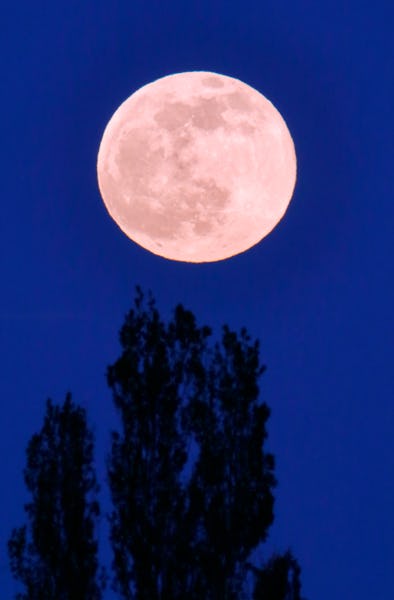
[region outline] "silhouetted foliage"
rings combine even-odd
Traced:
[[[115,587],[125,599],[189,599],[226,600],[240,598],[250,553],[266,536],[273,519],[274,459],[264,449],[269,408],[259,398],[258,380],[264,369],[259,363],[259,342],[252,341],[244,329],[238,335],[224,326],[220,342],[210,343],[211,330],[207,327],[198,327],[193,314],[179,305],[168,324],[162,321],[151,296],[147,303],[138,288],[135,305],[128,314],[120,333],[122,355],[108,370],[108,382],[121,417],[122,432],[113,432],[111,453],[108,459],[108,473],[113,505],[110,521],[114,557]]]
[[[252,566],[251,568],[254,574],[255,580],[255,585],[253,595],[253,600],[306,600],[301,597],[300,568],[297,562],[289,551],[282,555],[275,555],[265,564],[263,569],[258,569]]]
[[[24,506],[29,524],[13,530],[8,545],[11,568],[14,577],[24,585],[24,591],[15,597],[20,600],[99,600],[104,583],[103,573],[98,583],[97,543],[95,536],[95,523],[100,511],[96,496],[98,489],[93,468],[93,435],[87,428],[85,411],[73,403],[69,393],[61,407],[54,405],[51,400],[47,401],[44,423],[40,432],[32,436],[27,448],[27,463],[24,473],[24,479],[32,500]]]
[[[275,484],[273,473],[274,463],[272,454],[264,452],[263,445],[266,438],[265,424],[269,416],[269,410],[266,404],[258,402],[259,391],[257,382],[264,369],[259,363],[258,341],[252,343],[244,328],[238,336],[224,326],[221,342],[215,345],[207,372],[207,388],[205,394],[193,400],[188,407],[190,425],[189,431],[197,440],[200,452],[189,485],[190,509],[187,516],[194,524],[193,549],[200,562],[199,576],[206,580],[207,598],[239,598],[245,574],[245,562],[250,553],[258,544],[266,539],[267,531],[273,520],[273,496],[271,491]]]
[[[109,479],[114,509],[111,518],[111,539],[114,552],[114,566],[116,577],[116,587],[124,598],[145,598],[151,600],[159,597],[184,598],[188,566],[185,557],[188,547],[183,521],[185,514],[185,491],[181,482],[181,475],[187,459],[186,439],[180,428],[180,409],[181,397],[193,392],[192,388],[198,379],[199,365],[192,365],[194,358],[198,363],[209,329],[198,330],[181,308],[177,310],[174,320],[168,327],[162,322],[152,300],[144,308],[142,295],[139,290],[134,309],[128,314],[120,335],[123,352],[118,361],[108,369],[108,382],[113,391],[115,404],[121,413],[123,434],[113,433],[111,454],[109,462]]]
[[[302,600],[299,565],[290,552],[276,554],[260,568],[250,562],[252,551],[265,541],[273,520],[274,458],[265,448],[267,422],[270,412],[266,404],[259,400],[259,379],[265,369],[260,363],[258,341],[253,341],[244,328],[237,334],[224,325],[216,343],[209,327],[197,325],[193,314],[178,304],[168,323],[161,318],[151,295],[146,299],[138,287],[134,305],[127,315],[120,332],[121,356],[108,368],[107,378],[121,422],[120,431],[112,431],[111,448],[107,460],[108,480],[111,494],[110,537],[113,553],[113,587],[124,600],[134,600]],[[98,488],[93,467],[93,436],[87,425],[85,411],[74,404],[69,393],[60,408],[48,400],[43,428],[29,441],[24,479],[32,500],[25,506],[28,524],[13,530],[8,546],[12,574],[25,587],[16,600],[101,600],[106,581],[103,569],[99,575],[95,529],[99,515]],[[253,591],[245,592],[252,572]]]

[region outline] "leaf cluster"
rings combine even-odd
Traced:
[[[194,314],[178,304],[167,323],[162,319],[151,295],[146,296],[137,288],[134,304],[126,316],[120,332],[121,356],[107,369],[107,379],[120,420],[120,428],[111,434],[111,444],[107,459],[107,472],[112,504],[109,520],[112,551],[112,586],[124,600],[237,600],[247,597],[256,600],[301,600],[299,565],[290,552],[273,556],[260,567],[251,562],[251,553],[265,541],[274,518],[275,458],[266,448],[269,407],[260,398],[259,381],[266,368],[260,362],[258,341],[251,338],[245,329],[235,332],[225,325],[215,342],[210,327],[197,325]],[[60,407],[48,399],[43,426],[29,441],[24,479],[31,501],[25,505],[27,524],[13,530],[8,545],[12,573],[25,587],[16,600],[101,600],[106,584],[106,573],[98,567],[96,527],[100,512],[97,496],[99,489],[94,470],[93,435],[87,424],[85,411],[68,396]],[[246,582],[252,575],[254,591],[246,595]]]
[[[72,396],[68,394],[62,406],[54,405],[51,399],[47,401],[45,419],[40,432],[32,436],[27,448],[27,463],[24,472],[25,483],[32,500],[24,506],[29,524],[13,530],[8,545],[12,574],[24,584],[25,592],[17,595],[18,600],[41,600],[45,599],[70,600],[100,599],[103,585],[96,582],[97,566],[97,542],[94,533],[96,519],[99,515],[99,507],[96,497],[98,487],[93,467],[93,437],[87,426],[85,411],[73,403]]]
[[[121,421],[121,431],[113,432],[111,452],[108,458],[108,473],[113,506],[111,517],[111,540],[114,551],[115,588],[126,599],[186,598],[228,600],[241,596],[247,570],[247,560],[251,553],[266,537],[273,520],[274,458],[265,448],[267,422],[270,412],[266,404],[259,400],[259,379],[266,368],[259,363],[259,341],[253,341],[244,328],[238,334],[224,325],[220,340],[213,344],[211,328],[198,326],[193,314],[178,304],[169,323],[162,320],[151,295],[146,299],[138,288],[134,305],[127,315],[120,333],[121,354],[118,360],[108,368],[107,377]]]

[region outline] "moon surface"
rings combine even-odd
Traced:
[[[285,122],[271,102],[255,89],[235,78],[209,72],[195,71],[166,76],[140,88],[119,106],[105,129],[99,149],[97,165],[99,188],[108,212],[127,236],[145,249],[168,259],[198,263],[222,260],[243,252],[257,243],[272,230],[284,215],[293,193],[296,179],[296,156],[293,142]]]

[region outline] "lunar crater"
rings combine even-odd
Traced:
[[[201,98],[196,102],[186,104],[179,102],[168,103],[162,109],[155,113],[154,118],[157,124],[169,131],[178,130],[184,131],[186,125],[193,125],[199,129],[208,130],[212,130],[222,126],[227,128],[228,124],[223,115],[226,108],[224,103],[219,101],[215,98]]]
[[[219,88],[224,86],[224,82],[218,77],[216,76],[212,76],[214,77],[203,77],[202,80],[202,84],[207,87],[215,88]]]

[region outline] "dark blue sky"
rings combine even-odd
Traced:
[[[8,572],[6,543],[12,527],[23,523],[23,504],[27,499],[22,477],[27,440],[41,425],[46,397],[62,402],[68,389],[86,409],[97,434],[97,461],[101,480],[110,426],[115,422],[110,394],[105,385],[105,369],[119,351],[117,335],[138,283],[152,290],[165,316],[179,301],[195,312],[200,324],[244,326],[261,341],[261,355],[268,368],[261,382],[262,396],[270,406],[269,445],[277,460],[276,517],[268,545],[270,549],[292,547],[302,567],[303,591],[309,600],[351,599],[382,600],[394,595],[394,522],[393,293],[393,41],[394,5],[388,1],[230,1],[82,1],[21,2],[3,6],[0,28],[1,101],[1,279],[0,316],[1,368],[0,470],[2,477],[0,536],[0,597],[10,599],[18,589]],[[298,180],[294,198],[284,219],[269,237],[247,252],[224,262],[201,265],[182,264],[159,258],[130,242],[106,213],[97,188],[95,166],[98,147],[106,123],[121,102],[142,85],[164,75],[187,70],[209,70],[239,78],[267,96],[283,114],[294,139],[298,161]]]

